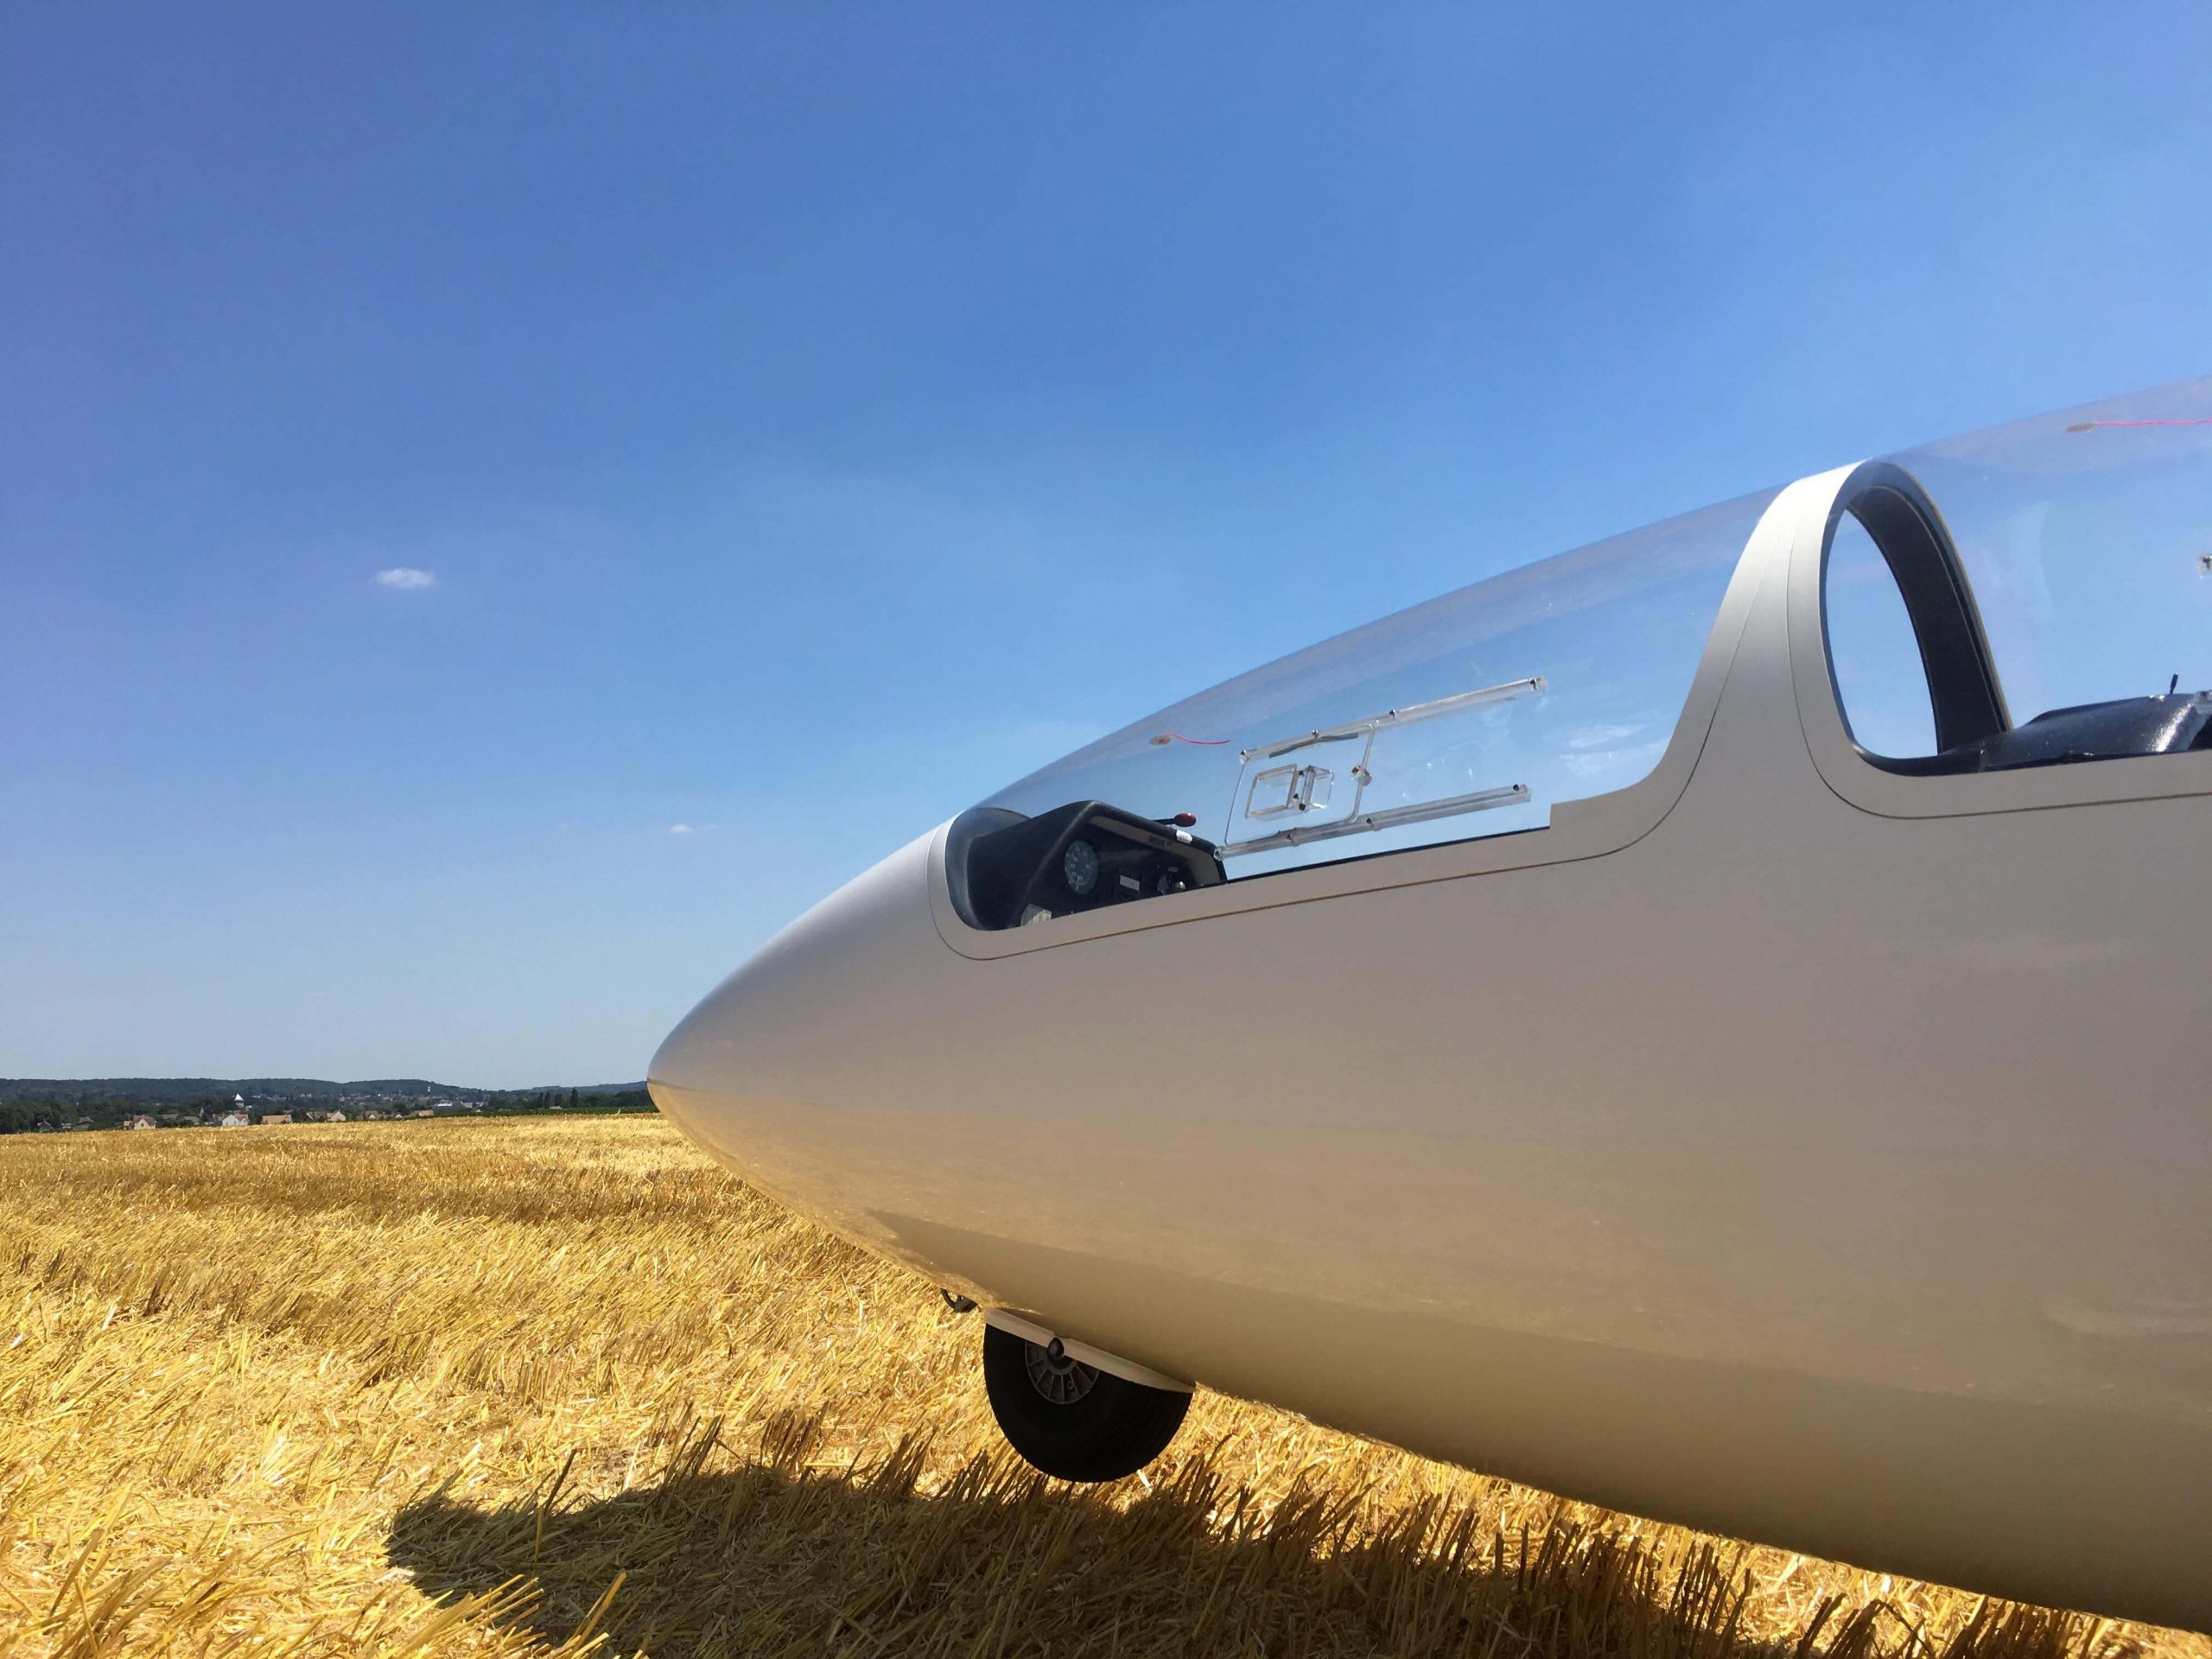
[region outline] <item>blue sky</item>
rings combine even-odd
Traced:
[[[2202,370],[2212,355],[2212,14],[2196,7],[1684,8],[1675,16],[1549,8],[418,7],[16,5],[0,24],[0,1074],[425,1075],[483,1085],[637,1077],[664,1029],[766,935],[875,856],[1078,742],[1278,653],[1531,557],[1861,454]]]

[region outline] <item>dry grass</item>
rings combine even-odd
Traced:
[[[107,1654],[1308,1653],[1865,1656],[2158,1655],[2212,1659],[2212,1641],[2024,1610],[1611,1516],[1320,1430],[1278,1412],[1205,1396],[1152,1478],[1084,1492],[1033,1478],[1000,1449],[976,1374],[978,1324],[947,1314],[927,1287],[791,1218],[714,1170],[654,1119],[11,1137],[0,1157],[0,1652]]]

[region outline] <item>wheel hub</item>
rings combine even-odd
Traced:
[[[1096,1385],[1100,1374],[1096,1369],[1076,1361],[1066,1355],[1062,1343],[1057,1337],[1048,1346],[1025,1343],[1024,1359],[1029,1380],[1039,1394],[1053,1404],[1066,1405],[1083,1399]]]

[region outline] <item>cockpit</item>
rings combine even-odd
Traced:
[[[1752,531],[1777,492],[1767,491],[1516,569],[1310,647],[1140,720],[1005,789],[954,822],[947,875],[956,908],[972,927],[997,931],[1294,869],[1456,841],[1544,832],[1561,804],[1626,789],[1652,772],[1669,746],[1727,588]],[[1837,708],[1860,759],[1902,779],[2018,770],[2212,749],[2212,381],[2198,381],[1903,454],[1862,469],[1863,485],[1837,508],[1821,552],[1820,635]]]
[[[1158,712],[1017,783],[956,821],[947,851],[953,903],[972,926],[1001,930],[1312,866],[1472,837],[1540,832],[1558,804],[1621,788],[1649,772],[1667,747],[1738,558],[1771,491],[1512,571],[1317,645]]]

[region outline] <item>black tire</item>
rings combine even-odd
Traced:
[[[1082,1366],[996,1327],[985,1327],[983,1367],[987,1392],[1002,1433],[1025,1460],[1047,1475],[1077,1482],[1103,1482],[1130,1475],[1151,1462],[1170,1443],[1185,1417],[1190,1397],[1185,1392],[1154,1389]]]

